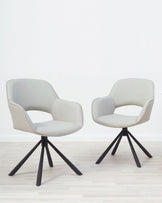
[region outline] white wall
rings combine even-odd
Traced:
[[[10,138],[15,139],[17,134],[21,136],[23,132],[18,132],[12,129],[11,120],[6,100],[5,84],[8,79],[15,78],[38,78],[48,80],[54,86],[60,97],[80,102],[83,106],[85,121],[84,128],[79,132],[68,137],[71,138],[77,138],[83,140],[104,137],[108,134],[114,135],[120,130],[106,128],[93,123],[90,112],[91,108],[91,102],[95,97],[107,95],[113,83],[120,78],[135,77],[140,77],[152,79],[155,83],[156,93],[156,99],[151,119],[148,123],[132,128],[132,132],[148,136],[162,138],[162,28],[161,24],[162,20],[162,1],[160,0],[97,0],[33,0],[0,0],[0,124],[0,140]],[[27,133],[25,137],[33,137]]]

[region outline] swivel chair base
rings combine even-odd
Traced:
[[[131,137],[135,142],[142,150],[149,158],[152,158],[152,156],[141,144],[127,129],[128,128],[123,128],[121,132],[119,134],[108,147],[104,152],[99,158],[96,162],[96,164],[99,164],[104,158],[109,151],[113,146],[116,142],[116,144],[111,154],[114,155],[115,155],[117,149],[119,145],[122,138],[122,136],[127,136],[128,141],[133,155],[134,159],[136,163],[137,167],[141,167],[141,165],[135,150],[133,146],[132,142],[130,138]]]
[[[41,185],[42,175],[43,164],[44,154],[44,149],[46,149],[47,156],[50,168],[51,167],[53,167],[53,163],[52,160],[48,146],[50,145],[57,153],[67,164],[77,175],[82,175],[82,173],[66,158],[53,144],[49,141],[47,137],[43,136],[42,135],[41,139],[32,149],[18,164],[9,174],[9,176],[13,176],[25,162],[36,149],[41,143],[41,152],[39,164],[37,176],[36,186],[40,186]]]

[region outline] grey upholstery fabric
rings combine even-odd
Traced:
[[[15,79],[7,81],[7,87],[7,92],[8,102],[12,117],[13,123],[14,128],[20,130],[29,132],[34,133],[45,136],[61,136],[69,134],[75,132],[80,129],[83,125],[83,114],[81,105],[77,103],[63,100],[59,98],[52,86],[47,82],[42,80],[32,79]],[[30,110],[37,110],[47,112],[51,114],[54,120],[46,122],[33,123],[28,115],[26,111]]]
[[[92,114],[94,121],[100,124],[111,127],[118,128],[124,128],[140,124],[145,122],[149,120],[154,100],[154,85],[152,81],[151,80],[134,78],[130,78],[128,79],[122,79],[116,82],[112,88],[110,93],[108,96],[100,98],[94,100],[92,104]],[[121,115],[114,113],[116,108],[120,107],[121,106],[125,106],[128,105],[135,105],[140,106],[143,108],[138,116],[131,116]]]

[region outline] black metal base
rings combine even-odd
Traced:
[[[50,145],[56,152],[68,165],[77,175],[82,175],[82,173],[66,158],[53,144],[49,141],[47,137],[42,136],[41,139],[31,150],[17,165],[9,174],[9,176],[13,176],[25,162],[30,156],[37,148],[41,143],[41,152],[39,164],[38,170],[37,177],[36,185],[39,186],[41,185],[42,175],[43,165],[44,153],[44,149],[46,149],[47,156],[50,168],[51,167],[53,167],[53,163],[52,160],[48,146]]]
[[[149,158],[152,158],[152,156],[142,145],[127,129],[128,128],[123,128],[121,132],[119,134],[108,147],[104,152],[99,158],[96,162],[96,164],[99,164],[104,158],[109,151],[113,146],[115,143],[115,146],[111,154],[114,155],[115,155],[116,152],[122,138],[122,136],[127,136],[128,141],[133,155],[134,159],[136,163],[137,167],[141,167],[141,165],[139,161],[138,157],[134,148],[132,142],[130,138],[131,137],[135,142],[142,150]]]

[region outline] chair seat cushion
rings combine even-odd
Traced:
[[[132,116],[117,114],[111,114],[107,115],[101,116],[96,119],[96,122],[103,125],[116,128],[124,128],[132,126],[137,124],[137,121],[138,117],[136,116]]]
[[[63,136],[74,132],[80,129],[82,127],[79,124],[70,122],[60,121],[52,120],[50,121],[42,122],[38,123],[34,123],[34,125],[36,129],[36,133],[44,136]]]

